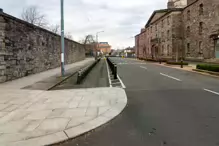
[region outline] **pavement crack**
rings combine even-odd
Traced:
[[[69,140],[69,137],[65,131],[63,131],[64,133],[67,137]]]

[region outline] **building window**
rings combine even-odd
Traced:
[[[167,24],[170,25],[170,16],[168,16],[167,19]]]
[[[170,31],[168,29],[167,34],[167,40],[169,40],[170,35]]]
[[[199,41],[199,53],[202,53],[203,52],[202,41]]]
[[[167,55],[170,55],[170,50],[168,49],[170,49],[168,44],[167,46]]]
[[[162,41],[164,41],[164,31],[163,33],[162,31],[161,36]]]
[[[199,15],[203,15],[204,11],[203,4],[200,4],[199,7]]]
[[[190,53],[190,43],[187,43],[187,53]]]
[[[161,55],[164,55],[164,45],[162,45]]]
[[[203,30],[203,22],[200,22],[199,25],[199,34],[202,34]]]
[[[190,26],[188,26],[186,32],[188,38],[190,35]]]
[[[190,10],[188,10],[187,13],[187,20],[190,20]]]

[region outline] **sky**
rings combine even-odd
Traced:
[[[105,42],[109,42],[113,49],[122,49],[129,46],[134,46],[134,36],[139,33],[141,28],[145,25],[154,10],[166,8],[167,0],[64,0],[64,6],[65,28],[65,32],[71,34],[75,41],[79,41],[83,39],[86,35],[90,34],[95,36],[97,31],[105,31],[99,34],[99,41]],[[19,18],[21,17],[21,14],[24,8],[31,6],[37,6],[41,13],[46,15],[46,18],[49,23],[53,25],[60,24],[60,0],[0,0],[0,6],[4,11],[4,12]]]

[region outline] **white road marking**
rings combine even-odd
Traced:
[[[122,88],[124,88],[125,90],[126,87],[122,81],[118,74],[117,73],[117,78],[118,78],[122,86]]]
[[[112,83],[111,83],[109,70],[107,61],[105,59],[106,67],[107,65],[108,78],[110,86],[111,87],[112,87]]]
[[[141,66],[139,67],[147,70],[147,67]]]
[[[179,79],[174,77],[161,73],[159,74],[169,78],[179,81],[182,81]]]
[[[219,93],[208,89],[202,89],[206,91],[214,94],[219,95]]]

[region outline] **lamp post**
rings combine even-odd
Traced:
[[[61,73],[63,77],[65,75],[65,71],[64,64],[65,64],[64,59],[65,55],[64,57],[65,51],[65,47],[64,40],[65,42],[64,37],[64,0],[59,1],[61,2]]]
[[[96,40],[97,44],[96,49],[95,60],[97,60],[97,51],[99,48],[98,35],[98,34],[103,32],[105,31],[100,31],[96,33]]]

